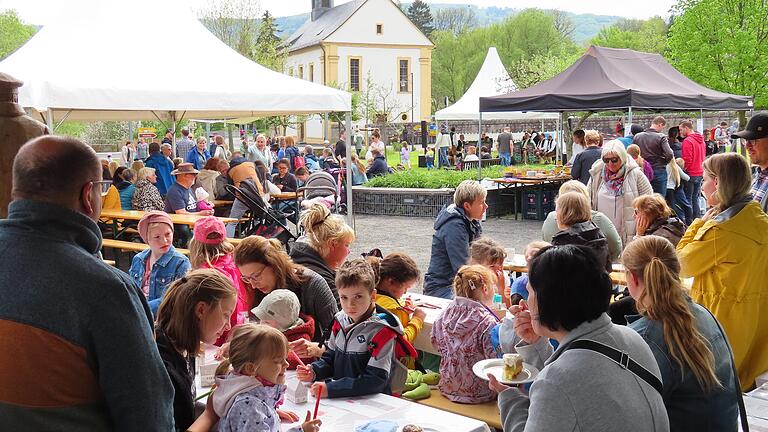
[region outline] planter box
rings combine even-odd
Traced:
[[[435,217],[444,206],[453,202],[454,189],[449,188],[439,189],[393,188],[377,188],[357,186],[353,189],[353,212],[361,214],[367,214],[397,216],[424,217]],[[511,213],[513,198],[511,194],[500,194],[501,190],[489,189],[486,200],[488,205],[487,216],[496,217]]]

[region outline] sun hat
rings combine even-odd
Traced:
[[[156,223],[163,223],[169,226],[173,232],[174,227],[171,219],[168,214],[162,211],[153,210],[148,212],[142,217],[138,223],[138,230],[142,241],[147,242],[148,232],[150,225]]]
[[[194,239],[199,242],[205,244],[221,244],[226,238],[226,231],[225,226],[221,220],[214,216],[207,216],[196,221],[194,227]]]
[[[300,303],[298,298],[295,293],[286,289],[278,289],[271,292],[262,300],[258,306],[252,309],[252,313],[261,320],[271,320],[277,323],[281,331],[287,330],[294,326],[299,320]]]
[[[177,168],[170,173],[171,175],[188,174],[197,174],[200,172],[194,168],[194,164],[190,163],[180,163]]]

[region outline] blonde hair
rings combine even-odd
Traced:
[[[248,363],[254,363],[258,375],[259,365],[267,361],[277,357],[287,357],[288,353],[288,342],[284,334],[277,329],[264,324],[253,324],[247,323],[235,327],[232,332],[232,337],[229,348],[229,357],[226,362],[231,365],[234,371],[242,374],[245,367]]]
[[[303,211],[300,222],[309,241],[310,246],[318,252],[321,257],[326,257],[330,251],[330,243],[334,241],[347,241],[351,242],[355,240],[355,234],[351,227],[347,225],[343,217],[331,213],[327,207],[321,204],[314,204],[307,210]]]
[[[352,260],[346,261],[340,266],[336,273],[335,283],[338,291],[348,287],[364,287],[370,292],[374,291],[379,282],[378,276],[378,272],[374,270],[370,262],[363,258],[357,258]]]
[[[602,138],[599,132],[595,130],[588,130],[584,132],[584,142],[585,146],[598,145],[602,142]]]
[[[679,187],[681,183],[681,178],[680,174],[676,160],[673,157],[668,164],[668,168],[671,170],[670,179],[674,182],[675,188]]]
[[[219,258],[230,254],[234,252],[235,248],[230,242],[225,239],[220,243],[216,244],[206,244],[198,241],[193,237],[189,242],[189,258],[192,268],[199,268],[205,263],[207,263],[209,267],[213,267],[212,262]]]
[[[173,282],[165,293],[157,313],[156,329],[162,330],[177,350],[186,352],[191,355],[197,355],[200,350],[201,331],[199,325],[199,320],[195,313],[196,303],[203,302],[214,308],[224,300],[236,298],[237,294],[232,282],[218,270],[210,269],[198,269],[190,272],[185,276]]]
[[[749,164],[744,157],[736,153],[724,153],[713,155],[704,161],[703,166],[705,173],[713,179],[718,179],[717,188],[715,193],[718,198],[720,203],[717,207],[717,211],[721,212],[746,196],[751,192],[752,184],[752,179]]]
[[[605,156],[610,153],[615,153],[620,159],[622,163],[622,166],[626,164],[628,155],[627,150],[622,142],[618,140],[614,139],[609,141],[603,145],[601,153],[601,158]]]
[[[113,161],[109,162],[108,168],[111,176],[114,177],[115,173],[115,172],[120,165],[119,164],[116,160],[111,160]]]
[[[286,147],[294,146],[295,144],[295,137],[291,135],[287,135],[289,136],[285,136],[285,141]]]
[[[672,211],[669,207],[664,197],[657,193],[649,195],[645,195],[635,198],[632,205],[637,210],[648,216],[651,221],[661,218],[668,218],[672,215]]]
[[[255,235],[244,238],[235,248],[234,253],[235,263],[237,267],[251,263],[259,263],[264,265],[270,267],[275,274],[276,282],[276,288],[285,288],[295,291],[306,279],[303,272],[304,267],[293,262],[289,255],[283,250],[282,245],[278,239],[268,239]]]
[[[585,184],[580,181],[576,180],[569,180],[561,185],[558,191],[558,196],[570,192],[576,192],[581,193],[588,198],[590,197],[588,188]]]
[[[463,208],[463,203],[472,203],[479,198],[485,199],[487,192],[483,186],[479,182],[472,180],[464,180],[459,184],[454,193],[454,202],[457,207]]]
[[[695,318],[689,307],[687,295],[683,289],[679,276],[680,266],[674,246],[667,240],[661,237],[651,235],[638,238],[629,243],[622,254],[622,264],[644,282],[644,289],[636,300],[637,311],[648,319],[660,322],[662,326],[664,339],[672,359],[682,368],[687,367],[693,373],[702,389],[708,391],[721,385],[715,373],[715,359],[709,344],[703,335],[698,331]]]
[[[138,175],[137,173],[138,180],[145,180],[156,172],[155,168],[147,167],[142,167],[142,168],[138,170]]]
[[[628,146],[626,150],[628,154],[632,156],[636,161],[639,167],[642,169],[644,164],[644,160],[641,155],[641,150],[639,146],[635,144],[630,144],[632,145]]]
[[[536,240],[527,244],[525,248],[525,254],[527,255],[529,251],[537,251],[546,247],[551,246],[551,243],[541,240]]]
[[[470,244],[470,258],[474,263],[481,264],[492,264],[500,261],[503,262],[507,258],[507,253],[503,246],[488,236],[481,236]]]
[[[491,292],[495,292],[493,286],[497,278],[492,271],[486,267],[478,264],[473,265],[465,265],[460,268],[454,279],[453,285],[456,296],[463,297],[476,300],[480,299],[481,288],[488,287]]]
[[[557,197],[556,204],[556,217],[558,222],[565,226],[571,226],[575,224],[585,222],[591,220],[591,209],[589,199],[579,192],[568,192]]]
[[[135,173],[137,173],[142,169],[143,169],[145,165],[143,161],[139,160],[134,160],[131,165],[130,169]]]

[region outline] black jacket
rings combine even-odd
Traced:
[[[177,431],[185,431],[191,426],[195,419],[194,410],[194,397],[193,390],[195,387],[194,379],[195,373],[195,356],[184,357],[175,349],[169,339],[161,329],[156,329],[156,343],[162,360],[173,385],[175,394],[173,403],[175,427]]]
[[[575,156],[571,171],[572,178],[581,182],[586,185],[590,178],[590,170],[595,162],[601,158],[602,149],[596,147],[588,147],[579,154]]]
[[[327,283],[332,292],[338,308],[341,309],[339,297],[335,282],[335,271],[329,267],[324,260],[314,248],[309,244],[303,241],[296,241],[291,248],[290,255],[294,262],[314,271],[324,279]]]
[[[686,225],[678,218],[674,216],[670,216],[668,219],[660,218],[653,221],[647,229],[644,235],[655,235],[668,239],[675,247],[677,245],[686,231]]]
[[[570,227],[555,234],[552,239],[552,244],[557,246],[570,244],[587,246],[592,249],[597,257],[599,262],[605,263],[605,267],[609,274],[612,270],[612,265],[607,240],[598,227],[591,221],[574,224]]]

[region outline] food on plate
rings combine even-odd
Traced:
[[[402,430],[402,432],[423,432],[423,429],[419,426],[411,424],[407,425],[405,425]]]
[[[502,376],[502,379],[507,381],[512,380],[522,371],[522,357],[518,354],[504,354],[503,357],[504,364]]]

